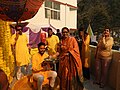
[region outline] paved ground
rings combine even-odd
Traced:
[[[83,89],[86,90],[116,90],[112,88],[111,88],[108,86],[107,86],[103,88],[99,88],[99,85],[93,84],[93,79],[89,80],[87,80],[83,83],[85,88]]]

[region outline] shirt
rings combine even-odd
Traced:
[[[55,54],[57,50],[57,44],[59,43],[59,39],[58,36],[54,35],[53,35],[50,37],[46,38],[46,40],[48,47],[48,54],[51,55]]]

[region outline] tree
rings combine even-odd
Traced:
[[[85,27],[87,22],[87,26],[90,22],[92,24],[90,25],[94,28],[93,31],[95,31],[99,29],[103,28],[104,25],[109,25],[110,17],[107,11],[106,2],[102,2],[99,0],[81,0],[78,4],[78,27],[82,26],[80,25],[85,25]]]
[[[81,25],[85,27],[86,29],[89,23],[90,23],[92,28],[93,32],[97,32],[96,31],[99,33],[102,32],[102,31],[105,26],[109,26],[109,27],[118,34],[115,35],[119,34],[116,32],[120,32],[119,29],[120,31],[120,0],[79,0],[78,5],[78,10],[77,15],[78,15],[77,19],[78,17],[77,21],[78,19],[77,26],[78,28],[82,26]],[[117,36],[115,40],[118,42],[120,41],[120,40]]]

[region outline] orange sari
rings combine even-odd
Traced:
[[[62,43],[59,48],[60,55],[59,60],[60,58],[59,69],[59,74],[58,74],[60,78],[61,82],[60,83],[60,90],[83,90],[83,86],[80,80],[81,80],[82,74],[82,64],[81,62],[79,49],[76,39],[73,37],[68,37],[67,39],[63,40],[62,39]],[[61,46],[63,45],[64,47]]]

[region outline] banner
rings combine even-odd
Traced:
[[[90,24],[89,24],[87,29],[87,33],[91,36],[89,37],[94,36],[92,29]]]

